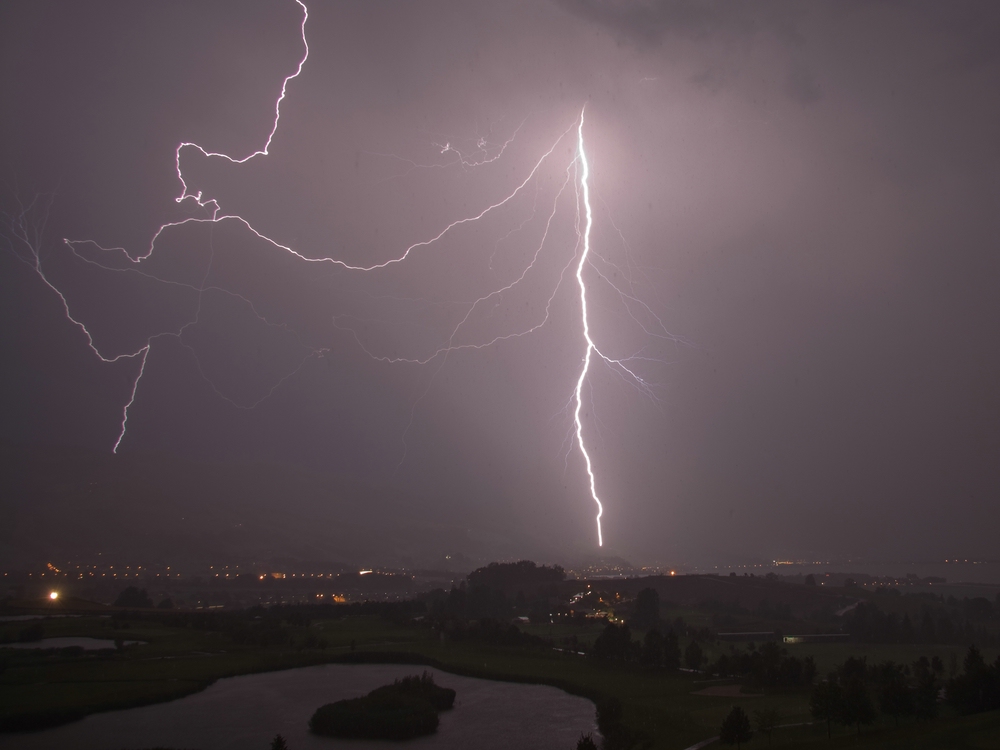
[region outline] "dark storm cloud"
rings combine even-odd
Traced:
[[[719,2],[696,0],[559,0],[560,6],[596,22],[606,25],[643,44],[652,45],[661,43],[670,35],[687,36],[701,39],[721,34],[744,34],[760,30],[775,13],[775,4]],[[786,10],[793,6],[784,4]]]
[[[748,48],[756,38],[767,37],[779,42],[785,58],[785,91],[792,99],[808,105],[822,97],[821,64],[813,59],[812,48],[819,39],[835,36],[837,29],[848,25],[867,26],[878,35],[884,57],[904,52],[899,45],[902,29],[920,26],[932,45],[944,40],[951,45],[947,59],[939,62],[940,66],[956,70],[971,70],[995,64],[1000,58],[1000,46],[995,43],[1000,30],[1000,14],[994,4],[983,0],[960,0],[944,3],[927,0],[844,0],[840,2],[796,2],[792,0],[759,0],[755,2],[727,2],[720,0],[555,0],[559,6],[613,32],[622,40],[650,51],[669,47],[673,40],[692,40],[715,48],[703,68],[691,80],[712,90],[726,84],[746,62]],[[857,53],[855,46],[844,45],[836,53],[847,58]],[[919,50],[911,50],[913,66],[921,66]]]
[[[623,39],[649,50],[668,45],[674,39],[684,39],[710,44],[729,51],[721,61],[717,58],[692,77],[693,81],[710,89],[717,88],[732,74],[732,67],[740,68],[748,48],[756,36],[767,34],[780,41],[786,57],[786,92],[793,99],[805,104],[816,101],[822,94],[809,60],[799,25],[811,10],[806,4],[786,1],[771,2],[766,0],[754,3],[692,0],[557,0],[561,6],[595,23],[612,29]]]

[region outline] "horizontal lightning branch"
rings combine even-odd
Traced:
[[[621,289],[602,268],[618,268],[592,250],[594,215],[591,203],[590,164],[584,142],[584,110],[539,157],[526,176],[506,194],[471,215],[451,221],[431,237],[399,250],[389,259],[367,265],[355,265],[334,257],[311,257],[260,232],[243,216],[225,212],[219,199],[192,188],[183,170],[184,155],[190,151],[239,166],[259,157],[267,157],[280,124],[281,109],[291,83],[302,74],[310,54],[306,33],[309,11],[303,0],[295,0],[303,13],[300,27],[303,54],[293,72],[284,79],[274,106],[274,118],[262,148],[239,158],[189,142],[180,142],[175,151],[175,168],[181,191],[174,200],[178,203],[191,202],[205,213],[166,223],[155,231],[145,251],[133,257],[124,247],[103,248],[92,240],[63,239],[73,258],[109,272],[131,275],[193,293],[198,301],[192,317],[176,329],[154,333],[136,350],[113,354],[102,353],[86,324],[72,313],[69,300],[44,271],[41,253],[44,225],[52,202],[38,197],[5,218],[9,248],[58,296],[67,319],[83,332],[88,346],[102,362],[136,359],[138,368],[122,412],[120,430],[111,450],[117,452],[127,434],[130,416],[155,340],[171,336],[193,353],[198,372],[220,398],[240,409],[254,409],[316,357],[326,356],[330,349],[306,344],[289,325],[267,319],[248,296],[209,282],[215,250],[199,284],[164,278],[150,270],[151,260],[163,235],[188,226],[234,224],[263,241],[273,250],[305,263],[327,263],[348,272],[373,273],[406,262],[415,252],[439,244],[445,237],[515,201],[534,184],[534,203],[530,215],[495,241],[489,259],[490,271],[500,243],[520,232],[536,218],[541,176],[559,147],[575,131],[576,144],[543,222],[537,246],[513,277],[465,304],[465,312],[445,333],[439,345],[414,356],[386,356],[372,350],[348,323],[354,317],[345,315],[333,317],[333,328],[349,332],[363,352],[382,363],[426,365],[438,359],[437,374],[452,353],[482,349],[536,332],[551,320],[553,307],[569,271],[575,266],[579,305],[579,324],[584,346],[581,365],[571,396],[574,441],[585,464],[591,498],[596,506],[597,544],[603,546],[603,505],[598,493],[594,463],[588,450],[583,417],[583,391],[595,356],[646,396],[654,397],[653,388],[637,371],[637,364],[653,359],[639,354],[617,358],[602,352],[592,335],[586,270],[594,271],[601,284],[611,286],[628,316],[649,337],[674,340],[652,309],[637,296],[629,272],[621,275],[628,280],[628,289]],[[201,321],[203,297],[211,292],[243,304],[260,324],[293,333],[302,353],[296,365],[275,381],[261,398],[240,401],[225,393],[209,378],[194,348],[184,340],[187,330]],[[477,338],[470,330],[474,316],[490,305],[496,306],[530,277],[541,278],[543,259],[554,256],[553,281],[540,317],[513,330]],[[412,169],[457,166],[474,169],[500,160],[524,125],[524,121],[502,144],[480,136],[471,150],[459,146],[456,138],[435,145],[446,163],[426,165],[386,154],[409,164]],[[570,185],[576,200],[576,243],[571,251],[552,239],[552,229]]]

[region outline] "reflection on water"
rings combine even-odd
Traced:
[[[328,665],[222,679],[200,693],[168,703],[90,716],[77,723],[41,732],[3,735],[0,742],[7,750],[40,750],[67,746],[80,750],[114,750],[151,747],[196,748],[203,750],[267,750],[274,735],[282,734],[291,750],[385,750],[399,747],[441,750],[510,750],[573,750],[581,733],[595,731],[593,703],[549,686],[514,684],[462,677],[428,668],[437,683],[457,690],[455,709],[441,713],[438,734],[401,743],[384,741],[347,741],[313,736],[308,733],[308,719],[316,708],[331,701],[360,696],[381,685],[424,669],[414,665]]]

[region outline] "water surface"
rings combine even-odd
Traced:
[[[153,747],[184,748],[206,750],[267,750],[274,735],[282,734],[291,750],[382,750],[408,748],[423,750],[573,750],[581,733],[595,731],[595,706],[589,701],[548,686],[507,683],[458,676],[427,668],[438,684],[457,690],[455,708],[441,713],[437,734],[405,742],[337,740],[310,735],[307,722],[317,707],[328,702],[362,695],[373,689],[425,668],[408,665],[324,665],[223,679],[199,693],[172,702],[89,716],[80,722],[41,732],[0,735],[0,744],[7,750],[46,750],[63,747],[79,750],[122,750]]]
[[[87,650],[116,649],[115,641],[110,639],[100,639],[88,637],[53,637],[51,638],[44,638],[37,641],[19,642],[0,644],[0,648],[31,649],[54,649],[70,647],[79,647]],[[134,640],[127,640],[122,643],[127,646],[146,642]]]

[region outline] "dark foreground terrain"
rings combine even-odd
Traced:
[[[23,602],[6,604],[5,615],[39,612],[77,616],[0,623],[0,639],[47,637],[87,636],[120,642],[114,650],[0,650],[0,728],[7,731],[41,728],[71,721],[91,713],[164,701],[198,691],[222,677],[332,662],[392,662],[430,665],[453,673],[510,681],[550,684],[594,700],[607,748],[684,748],[719,734],[724,719],[738,705],[757,726],[749,747],[1000,748],[1000,711],[994,709],[998,618],[983,605],[848,589],[822,590],[770,580],[687,577],[622,581],[566,581],[550,569],[472,573],[465,587],[395,603],[301,605],[228,611],[190,611],[96,607],[72,611]],[[851,716],[817,707],[817,695],[830,684],[865,704]],[[778,633],[835,634],[837,639],[785,642]],[[927,621],[935,628],[921,636],[920,624]]]

